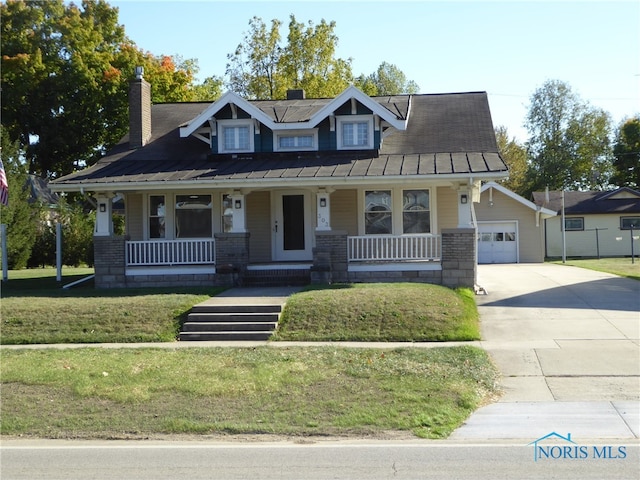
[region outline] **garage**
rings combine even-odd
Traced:
[[[517,221],[501,221],[499,222],[478,222],[478,263],[484,264],[501,263],[518,263],[518,226]]]

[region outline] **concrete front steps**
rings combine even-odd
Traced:
[[[276,329],[280,313],[282,309],[282,305],[213,305],[201,304],[193,307],[183,327],[179,337],[181,341],[229,341],[252,340],[267,340]]]

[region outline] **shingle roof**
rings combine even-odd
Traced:
[[[152,138],[145,147],[130,151],[127,136],[94,166],[53,181],[52,185],[77,185],[188,181],[214,182],[247,179],[266,181],[287,180],[302,178],[378,178],[390,175],[408,177],[420,175],[496,174],[500,176],[508,170],[498,152],[486,94],[485,92],[429,95],[371,97],[400,118],[410,114],[406,131],[396,131],[385,137],[379,152],[371,151],[324,151],[286,154],[270,153],[242,154],[235,156],[211,155],[205,143],[193,137],[180,138],[179,127],[202,113],[210,104],[206,103],[188,103],[158,104],[152,106]],[[304,99],[300,100],[261,101],[250,102],[279,121],[303,121],[331,100]]]
[[[640,192],[627,188],[622,188],[615,191],[565,191],[565,215],[614,213],[619,214],[633,214],[640,213]],[[536,205],[543,206],[560,213],[562,208],[562,191],[549,191],[549,202],[546,202],[546,196],[545,192],[533,192],[533,200]],[[630,195],[620,195],[616,198],[615,193],[624,192],[632,194]]]

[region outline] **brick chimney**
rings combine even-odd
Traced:
[[[136,77],[130,82],[129,97],[129,144],[131,149],[140,148],[147,144],[151,137],[151,86],[143,77],[143,67],[136,67],[135,71]]]

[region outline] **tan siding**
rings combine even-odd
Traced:
[[[143,227],[144,223],[143,212],[143,196],[140,194],[127,194],[125,201],[126,233],[132,241],[136,241],[143,240]]]
[[[437,187],[437,223],[439,231],[434,233],[440,233],[442,229],[452,228],[456,228],[458,224],[458,217],[457,194],[454,189],[447,187]]]
[[[246,197],[247,219],[247,228],[250,233],[250,262],[254,263],[271,262],[271,205],[269,192],[253,192]]]
[[[488,190],[482,193],[480,204],[474,204],[477,221],[518,221],[518,235],[519,261],[522,263],[542,262],[544,259],[544,247],[543,226],[541,221],[539,227],[536,227],[535,211],[519,202],[494,189],[493,192],[493,207],[489,206],[489,201],[490,195]]]
[[[337,190],[331,194],[330,200],[331,210],[331,228],[334,230],[346,230],[348,235],[358,235],[357,204],[357,190]]]

